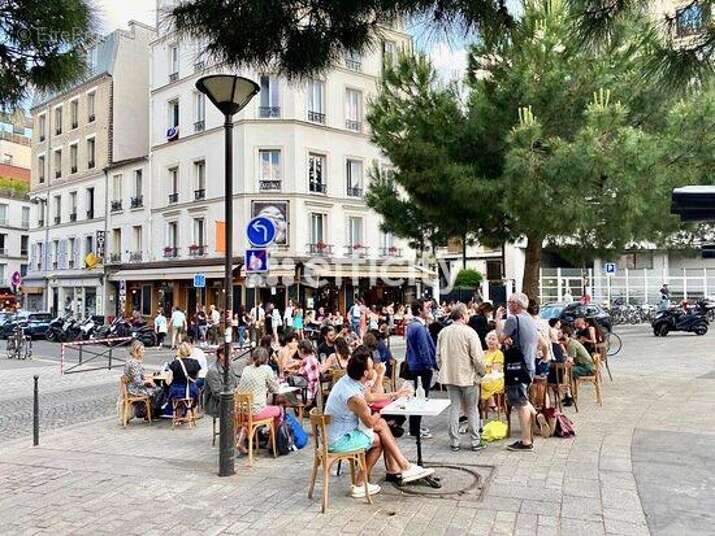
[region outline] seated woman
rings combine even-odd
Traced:
[[[504,392],[504,376],[503,372],[504,362],[504,356],[501,350],[498,337],[496,331],[490,331],[486,336],[487,349],[484,354],[484,361],[487,374],[481,379],[481,400],[486,401],[489,408],[495,408],[496,404],[493,395]]]
[[[158,389],[151,378],[145,377],[143,365],[143,361],[145,353],[145,347],[140,341],[134,340],[131,346],[130,353],[130,359],[125,363],[124,370],[124,375],[128,378],[127,389],[130,396],[150,396],[153,400],[158,393]],[[143,411],[144,406],[137,406],[135,410]]]
[[[341,337],[335,338],[335,352],[329,355],[325,361],[321,366],[321,373],[325,374],[334,369],[346,369],[348,361],[350,357],[350,349],[345,339]]]
[[[252,411],[254,420],[261,419],[273,418],[276,430],[282,418],[282,410],[280,406],[267,404],[268,393],[277,393],[279,387],[272,369],[267,365],[268,353],[264,348],[259,347],[254,350],[252,356],[252,363],[244,368],[236,392],[253,394]],[[243,451],[242,441],[239,439],[239,448]],[[240,438],[244,436],[243,430]]]
[[[298,354],[299,337],[295,331],[290,330],[283,334],[280,341],[281,346],[275,355],[275,359],[279,377],[284,377],[287,370],[293,370],[298,362],[296,358]]]
[[[302,340],[298,345],[298,354],[300,359],[287,364],[283,371],[289,378],[289,383],[297,387],[304,389],[305,397],[304,403],[308,405],[315,400],[316,395],[320,385],[320,365],[315,354],[315,350],[311,342],[307,340]]]
[[[178,399],[186,399],[190,398],[197,402],[199,394],[199,389],[196,382],[201,368],[201,366],[197,360],[190,357],[192,350],[191,345],[186,342],[182,342],[179,347],[176,358],[168,365],[169,371],[169,376],[166,381],[169,387],[168,402],[164,405],[162,417],[170,417],[174,414],[171,402]]]

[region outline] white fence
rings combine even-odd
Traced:
[[[615,274],[607,274],[589,269],[585,270],[565,268],[545,268],[540,271],[540,283],[539,290],[541,304],[562,301],[568,292],[576,299],[582,295],[585,289],[595,303],[612,304],[615,299],[623,299],[627,304],[656,304],[660,298],[660,289],[664,283],[668,284],[672,300],[689,299],[697,299],[709,296],[715,296],[715,268],[686,268],[679,270],[622,270]]]

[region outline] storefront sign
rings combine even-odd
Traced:
[[[196,273],[198,274],[194,274],[193,281],[193,286],[196,288],[205,288],[206,286],[206,275],[202,273]]]

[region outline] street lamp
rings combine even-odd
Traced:
[[[31,198],[31,202],[36,205],[41,205],[42,221],[45,228],[45,240],[43,246],[43,259],[41,259],[42,265],[46,272],[48,268],[48,258],[49,230],[48,219],[49,217],[48,202],[49,193],[47,197],[38,196]],[[45,277],[44,309],[45,311],[49,311],[49,278]]]
[[[226,312],[223,319],[225,331],[224,347],[226,363],[224,367],[224,388],[220,397],[219,476],[230,476],[235,474],[234,429],[234,393],[228,389],[231,364],[232,346],[233,286],[232,268],[233,186],[232,182],[233,154],[232,136],[233,126],[233,115],[245,107],[260,89],[256,83],[248,79],[232,75],[217,74],[203,77],[196,82],[196,88],[208,98],[224,116],[225,148],[225,268]]]

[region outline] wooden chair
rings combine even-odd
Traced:
[[[502,413],[506,419],[507,409],[505,391],[493,394],[496,410],[492,410],[487,404],[488,401],[480,399],[478,405],[480,417],[485,422],[489,417],[490,412],[495,412],[497,420],[502,420]]]
[[[191,398],[172,399],[172,428],[174,428],[178,425],[187,424],[191,427],[195,426],[196,422],[196,407],[197,403],[195,399]]]
[[[581,384],[593,384],[597,403],[602,407],[603,405],[601,385],[602,385],[601,374],[601,363],[600,354],[593,354],[593,360],[595,368],[594,374],[586,376],[574,376],[573,378],[572,391],[575,405],[578,403],[579,388]]]
[[[314,460],[308,494],[308,498],[312,499],[319,466],[323,466],[323,492],[321,513],[325,513],[328,505],[328,496],[330,468],[335,461],[348,460],[350,464],[351,482],[355,485],[355,465],[356,463],[363,477],[367,502],[372,505],[372,499],[368,492],[368,477],[366,461],[366,454],[364,449],[347,452],[334,453],[328,452],[326,427],[330,421],[330,416],[324,415],[315,407],[310,413],[310,421],[315,444],[314,453]]]
[[[249,465],[253,465],[253,455],[255,439],[256,434],[259,428],[266,426],[269,428],[270,437],[274,458],[277,457],[276,440],[276,431],[273,417],[262,419],[254,419],[252,410],[253,400],[253,393],[235,393],[235,408],[234,412],[236,440],[240,435],[241,430],[245,428],[248,439],[248,447]]]
[[[131,417],[130,413],[133,409],[134,403],[141,403],[145,404],[149,424],[152,422],[151,415],[151,397],[144,395],[131,395],[128,391],[128,386],[129,380],[126,375],[122,375],[119,384],[121,399],[121,418],[122,424],[126,429],[126,426]]]
[[[596,350],[599,355],[602,362],[606,369],[609,376],[610,381],[613,381],[612,375],[610,369],[608,361],[608,343],[604,342],[605,343],[600,343],[596,345]]]
[[[399,364],[396,359],[392,358],[390,360],[391,374],[387,377],[383,378],[383,386],[386,392],[395,392],[397,389],[397,371]]]
[[[565,363],[552,362],[551,366],[553,367],[556,379],[556,383],[548,383],[548,389],[556,401],[556,405],[561,412],[563,410],[562,401],[563,396],[568,393],[573,383],[572,372],[572,368]],[[578,411],[578,405],[574,399],[574,406],[577,413]]]

